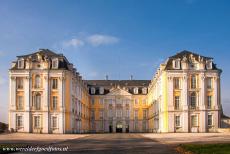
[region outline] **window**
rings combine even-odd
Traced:
[[[95,94],[95,88],[93,87],[91,87],[91,94]]]
[[[24,67],[24,60],[18,60],[18,67],[19,69],[23,69]]]
[[[126,109],[126,117],[129,117],[130,115],[130,110],[128,109]]]
[[[95,119],[95,111],[93,110],[91,110],[91,119]]]
[[[208,126],[212,126],[213,124],[213,120],[212,115],[208,115]]]
[[[52,80],[52,89],[57,89],[58,87],[58,80],[59,79],[55,78],[53,79]]]
[[[112,105],[113,101],[114,100],[110,99],[108,100],[110,105]]]
[[[147,126],[145,125],[147,125],[146,121],[143,121],[142,124],[142,130],[145,131],[146,131]]]
[[[138,99],[134,99],[135,103],[135,105],[138,105],[139,100]]]
[[[116,115],[117,113],[117,117],[122,117],[122,110],[117,110]]]
[[[20,77],[16,79],[17,89],[23,89],[23,78]]]
[[[104,126],[104,125],[103,121],[100,121],[99,124],[99,129],[102,130],[103,130]]]
[[[16,126],[18,129],[23,127],[23,117],[21,116],[16,116]]]
[[[40,88],[41,84],[41,80],[39,75],[36,75],[35,78],[35,88]]]
[[[207,87],[208,89],[212,89],[212,79],[213,78],[209,77],[207,79]]]
[[[138,87],[134,88],[134,94],[138,94],[138,88],[136,88]]]
[[[94,98],[91,99],[91,104],[94,105]]]
[[[180,69],[180,60],[174,60],[174,68],[176,69]]]
[[[40,110],[41,108],[41,95],[42,94],[38,93],[34,95],[36,96],[33,97],[33,108],[36,110]]]
[[[103,100],[104,102],[103,98],[100,98],[100,104],[103,105]]]
[[[53,59],[52,62],[52,68],[53,68],[57,69],[58,67],[58,59]]]
[[[110,118],[113,117],[113,110],[111,109],[109,109],[109,116]]]
[[[208,60],[206,63],[206,68],[208,69],[212,69],[212,60]]]
[[[138,110],[135,110],[134,113],[134,118],[137,119],[138,119]]]
[[[137,131],[138,129],[138,121],[135,121],[134,129]]]
[[[212,105],[212,96],[207,96],[207,108],[210,109],[211,109]]]
[[[23,96],[17,96],[17,108],[18,110],[22,110],[23,108]]]
[[[101,95],[104,94],[104,89],[105,88],[101,87],[99,88],[99,92]]]
[[[174,89],[180,89],[180,81],[178,77],[175,77],[174,80]]]
[[[180,127],[180,116],[175,116],[175,125],[176,127]]]
[[[193,109],[197,108],[196,107],[196,93],[194,91],[192,94],[191,92],[190,101],[190,107]]]
[[[142,101],[143,105],[146,105],[146,99],[143,99]]]
[[[147,110],[143,110],[143,119],[146,119],[147,117]]]
[[[142,87],[142,92],[143,94],[147,94],[147,88],[145,86],[143,89]]]
[[[192,115],[191,118],[191,126],[193,127],[197,127],[198,125],[197,115]]]
[[[52,128],[57,128],[57,117],[52,117]]]
[[[179,96],[175,96],[175,107],[174,105],[175,109],[175,110],[179,110],[180,108],[180,97]]]
[[[55,110],[57,109],[58,100],[57,96],[53,96],[52,99],[52,109]]]
[[[196,88],[196,77],[197,76],[193,75],[191,77],[191,88],[194,89]]]
[[[40,128],[40,116],[34,116],[34,128]]]
[[[104,113],[102,109],[99,114],[101,120],[102,118],[103,120],[104,115],[103,117]]]

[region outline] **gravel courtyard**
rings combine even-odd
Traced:
[[[167,144],[176,145],[184,143],[230,143],[230,133],[167,133],[157,134],[148,133],[144,134],[141,134],[141,136],[156,140],[161,143]]]
[[[140,134],[129,133],[99,134],[35,134],[17,133],[12,134],[0,134],[0,144],[17,144],[17,143],[29,145],[33,146],[46,147],[50,146],[61,147],[68,147],[68,151],[64,153],[81,153],[88,154],[107,153],[111,154],[120,153],[131,154],[135,153],[139,154],[143,153],[170,154],[176,154],[175,146],[182,143],[230,143],[230,133],[176,133],[154,134],[150,133]],[[21,153],[29,153],[27,152],[18,152]]]

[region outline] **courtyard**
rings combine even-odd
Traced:
[[[0,141],[1,147],[22,147],[45,148],[49,147],[53,148],[58,148],[59,150],[50,151],[54,153],[61,150],[61,148],[65,148],[65,153],[82,153],[86,154],[97,153],[112,153],[127,153],[125,154],[134,153],[140,153],[172,154],[177,153],[176,148],[178,145],[187,143],[192,144],[199,144],[230,143],[230,133],[174,133],[156,134],[148,133],[144,134],[140,133],[124,133],[102,134],[36,134],[16,133],[11,134],[0,134]],[[34,152],[29,152],[21,151],[20,153],[32,153]]]

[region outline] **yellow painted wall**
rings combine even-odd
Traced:
[[[65,131],[69,132],[73,130],[72,129],[70,125],[71,120],[70,113],[71,115],[70,105],[71,105],[70,103],[72,98],[70,90],[71,90],[71,85],[70,81],[71,83],[72,74],[70,72],[66,72],[65,76],[65,80],[62,81],[65,82],[65,97],[64,101],[65,99],[64,105],[65,103]]]
[[[168,132],[168,83],[167,85],[168,81],[167,74],[168,73],[164,72],[162,74],[162,81],[163,93],[162,104],[163,102],[162,107],[162,113],[163,115],[162,114],[163,127],[162,132]]]

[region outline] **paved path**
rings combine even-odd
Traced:
[[[171,147],[165,144],[160,143],[153,139],[146,138],[138,134],[121,134],[117,133],[115,134],[93,134],[82,138],[76,139],[67,140],[62,142],[57,143],[50,146],[59,147],[68,147],[68,152],[62,152],[65,153],[71,153],[92,154],[144,154],[176,154],[175,150]]]

